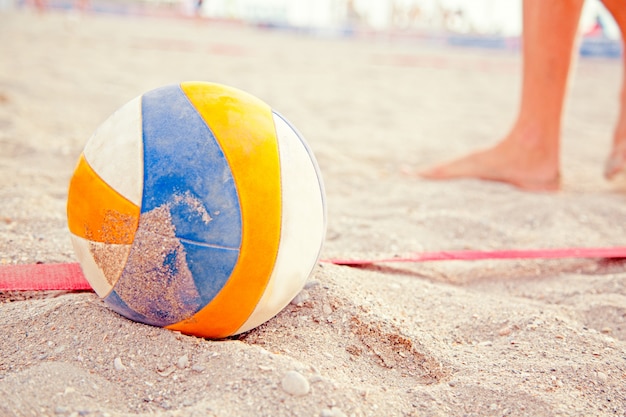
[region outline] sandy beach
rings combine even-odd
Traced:
[[[314,37],[291,31],[270,31],[235,23],[211,21],[18,10],[0,12],[0,264],[76,262],[67,230],[65,210],[68,182],[83,146],[97,126],[124,103],[153,88],[189,80],[211,81],[230,85],[252,93],[286,116],[304,134],[320,165],[327,193],[328,227],[322,258],[384,258],[426,251],[626,246],[626,181],[606,182],[601,175],[616,118],[622,71],[620,59],[584,58],[577,63],[563,125],[563,190],[557,193],[526,193],[504,184],[467,180],[436,182],[422,180],[414,174],[423,167],[499,140],[513,121],[520,91],[520,56],[514,51],[446,47],[426,39]],[[337,416],[626,416],[626,262],[615,260],[583,259],[526,259],[385,264],[356,268],[319,262],[302,293],[275,318],[248,333],[227,340],[210,341],[132,322],[112,312],[91,292],[0,293],[0,416]],[[299,396],[289,386],[291,378],[307,380]]]

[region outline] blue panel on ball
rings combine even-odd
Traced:
[[[145,213],[159,207],[168,207],[177,238],[238,250],[241,244],[242,221],[237,191],[229,165],[215,137],[179,86],[168,86],[148,92],[142,98],[142,119],[144,150],[144,184],[141,212]]]
[[[191,272],[194,282],[202,304],[208,304],[224,286],[231,275],[233,268],[237,261],[240,252],[236,250],[222,249],[199,245],[183,241],[182,243],[185,249],[187,266]]]

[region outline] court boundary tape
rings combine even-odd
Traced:
[[[410,255],[385,258],[360,259],[340,258],[323,259],[319,262],[352,267],[363,267],[385,263],[414,263],[436,261],[456,261],[536,259],[592,258],[615,259],[626,259],[626,247],[606,247],[604,248],[566,248],[544,249],[510,250],[467,250],[423,252]],[[91,287],[83,274],[79,263],[39,263],[35,264],[16,264],[0,265],[0,292],[19,291],[47,291],[57,290],[74,291],[92,291]]]
[[[91,291],[92,289],[90,285],[84,276],[78,263],[51,263],[49,264],[40,263],[36,264],[22,264],[0,265],[0,291],[32,291],[55,290],[80,291]]]
[[[387,258],[361,259],[329,259],[324,261],[334,264],[348,266],[366,266],[381,263],[413,263],[433,261],[450,261],[454,260],[465,261],[488,260],[540,259],[579,258],[589,258],[622,259],[626,258],[626,247],[605,247],[603,248],[565,248],[543,249],[509,250],[469,250],[425,252],[417,253],[407,256],[400,256]]]

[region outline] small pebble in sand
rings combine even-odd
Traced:
[[[323,409],[320,413],[320,417],[347,417],[345,413],[343,413],[343,411],[337,407],[333,407],[330,409]]]
[[[157,373],[163,377],[167,377],[176,371],[176,367],[172,365],[172,366],[169,367],[163,370],[158,370],[157,368]]]
[[[501,328],[498,333],[501,336],[506,336],[511,334],[512,330],[510,327],[506,326],[502,328]]]
[[[190,368],[195,372],[200,373],[204,371],[206,368],[206,367],[202,365],[197,364],[195,365],[194,365]]]
[[[188,367],[189,365],[189,359],[187,355],[184,355],[177,359],[176,366],[180,369],[184,369]]]
[[[304,288],[307,289],[309,289],[317,286],[321,283],[318,281],[313,280],[311,281],[306,282]]]
[[[603,383],[607,382],[608,378],[608,375],[602,372],[597,372],[596,375],[598,380],[602,383]]]
[[[296,305],[299,306],[301,305],[310,298],[309,294],[306,290],[302,290],[300,293],[295,296],[291,302],[292,305]]]
[[[310,390],[310,385],[307,379],[303,375],[296,371],[290,371],[286,373],[281,382],[281,386],[284,391],[292,395],[297,396],[302,396],[308,394]]]
[[[126,366],[122,363],[121,358],[117,357],[114,360],[114,368],[119,371],[122,371],[126,369]]]
[[[327,316],[331,314],[332,314],[333,311],[330,305],[325,303],[322,308],[324,314]]]

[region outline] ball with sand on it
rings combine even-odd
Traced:
[[[86,277],[95,291],[111,309],[135,321],[209,338],[222,338],[247,331],[274,317],[301,290],[317,262],[325,234],[325,199],[320,172],[312,152],[296,129],[282,116],[256,97],[232,87],[205,82],[186,82],[152,90],[127,103],[105,121],[86,143],[70,182],[67,205],[68,224],[74,249]]]

